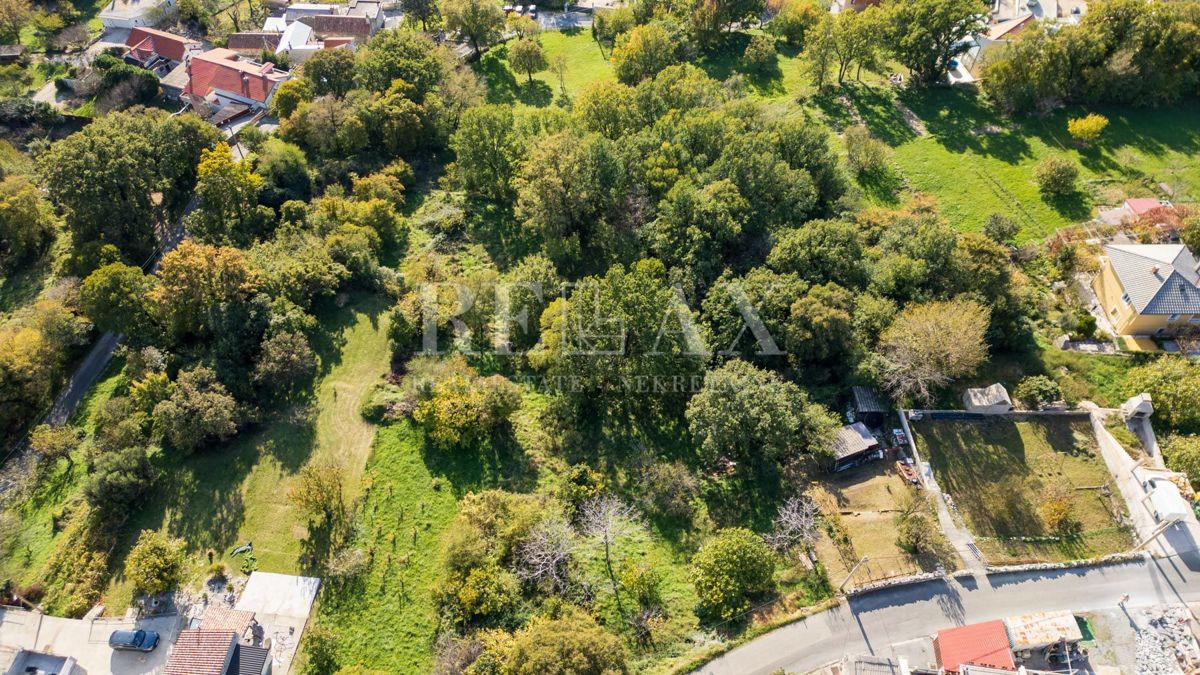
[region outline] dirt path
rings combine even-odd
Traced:
[[[895,107],[903,117],[906,123],[915,135],[919,137],[926,135],[927,131],[923,121],[897,97],[893,99]]]

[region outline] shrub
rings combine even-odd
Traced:
[[[1200,437],[1192,435],[1171,435],[1164,444],[1164,454],[1168,467],[1175,471],[1187,474],[1194,489],[1200,489]]]
[[[1082,145],[1090,144],[1098,140],[1109,123],[1107,117],[1094,113],[1082,117],[1069,119],[1067,124],[1069,134]]]
[[[1081,524],[1074,515],[1070,502],[1064,496],[1055,494],[1041,506],[1042,519],[1049,530],[1063,536],[1068,536],[1078,533],[1081,528]]]
[[[1052,197],[1067,195],[1075,191],[1079,173],[1078,166],[1073,162],[1065,158],[1057,156],[1049,156],[1042,160],[1035,169],[1035,181],[1041,191],[1045,196]]]
[[[125,574],[134,584],[137,589],[149,595],[154,595],[165,592],[179,584],[182,578],[184,562],[183,540],[169,538],[163,531],[143,530],[125,562]]]
[[[928,515],[921,512],[912,512],[898,522],[898,534],[896,543],[901,549],[914,554],[932,552],[936,541],[934,534],[936,527]]]
[[[745,48],[743,55],[743,62],[749,69],[759,72],[767,71],[776,65],[777,52],[775,46],[775,39],[769,35],[759,34],[753,36]]]
[[[713,618],[724,620],[732,619],[748,609],[752,598],[773,590],[775,565],[773,554],[767,545],[758,535],[744,528],[728,528],[720,531],[702,547],[693,560],[694,583],[699,597],[701,610]]]
[[[1015,391],[1016,398],[1031,409],[1037,409],[1042,405],[1062,400],[1063,394],[1059,385],[1055,380],[1043,375],[1025,377],[1018,385]]]
[[[844,140],[847,151],[847,161],[854,174],[860,178],[876,178],[885,176],[890,172],[891,166],[890,150],[884,143],[872,137],[866,127],[862,125],[855,125],[847,129],[844,136]]]
[[[659,462],[652,465],[647,469],[643,477],[641,491],[648,511],[670,518],[682,520],[690,519],[693,514],[693,500],[699,492],[699,482],[683,462]]]
[[[808,0],[790,0],[780,9],[778,13],[767,25],[767,30],[782,39],[788,44],[797,48],[803,48],[806,33],[819,22],[824,11]]]
[[[989,215],[983,226],[983,233],[989,238],[1000,243],[1007,243],[1012,241],[1019,232],[1019,225],[1015,219],[1000,213],[994,213]]]

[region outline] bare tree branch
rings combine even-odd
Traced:
[[[549,584],[553,591],[560,594],[564,593],[568,587],[569,564],[574,552],[575,542],[574,534],[569,524],[563,518],[553,517],[542,521],[534,527],[527,538],[520,544],[517,553],[516,574],[521,580]]]
[[[620,598],[619,587],[612,558],[612,548],[623,539],[636,531],[638,524],[638,514],[634,508],[620,499],[610,495],[602,495],[589,500],[580,507],[579,516],[581,530],[587,536],[603,544],[605,563],[619,612],[624,616],[624,609]]]
[[[778,551],[785,552],[801,546],[810,559],[812,549],[819,535],[819,526],[820,510],[813,500],[806,495],[789,498],[781,507],[774,521],[772,532],[767,536],[767,542]]]

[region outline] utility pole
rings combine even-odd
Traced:
[[[840,593],[859,567],[867,562],[868,558],[867,556],[863,556],[851,569],[843,581],[838,588],[838,592]]]

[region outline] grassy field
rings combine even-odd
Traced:
[[[889,462],[877,462],[834,476],[816,485],[811,491],[827,518],[834,513],[849,536],[852,546],[840,551],[827,533],[822,536],[817,547],[818,557],[825,566],[833,585],[841,584],[859,558],[865,556],[870,560],[857,570],[849,587],[883,579],[934,570],[940,565],[952,570],[957,567],[957,558],[948,550],[944,556],[914,556],[901,549],[896,543],[898,532],[895,518],[901,503],[913,489],[903,481]],[[935,517],[933,510],[929,508],[928,515]]]
[[[1020,240],[1042,239],[1061,227],[1089,219],[1097,206],[1118,204],[1128,196],[1160,196],[1159,182],[1172,186],[1177,201],[1195,200],[1200,187],[1200,110],[1190,103],[1166,108],[1069,108],[1044,117],[1005,118],[996,113],[976,89],[967,87],[923,91],[905,90],[897,97],[890,88],[853,86],[845,90],[859,118],[876,136],[894,148],[895,160],[911,190],[936,194],[945,216],[961,231],[977,231],[991,213],[1006,213],[1021,222]],[[1076,160],[1081,168],[1081,190],[1070,197],[1049,201],[1042,197],[1032,179],[1035,166],[1045,157],[1057,154]],[[1111,123],[1100,142],[1086,149],[1077,147],[1066,133],[1066,119],[1096,111],[1109,117]],[[821,108],[835,129],[853,121],[853,115],[826,102]],[[897,99],[920,120],[920,125],[908,123],[896,104]]]
[[[290,481],[306,463],[332,461],[340,464],[345,472],[348,498],[355,498],[372,442],[374,427],[362,421],[357,408],[363,392],[387,372],[391,355],[382,323],[384,303],[371,296],[324,316],[323,325],[331,331],[332,339],[318,346],[323,372],[311,407],[296,409],[236,438],[231,444],[170,462],[150,501],[125,524],[122,542],[111,561],[115,574],[105,601],[118,614],[132,600],[132,588],[119,572],[124,556],[142,529],[163,529],[187,541],[195,576],[200,576],[208,562],[203,553],[210,548],[235,571],[239,562],[226,556],[231,547],[252,541],[260,570],[295,574],[306,570],[314,553],[305,522],[287,496]]]
[[[1087,558],[1127,550],[1132,543],[1129,533],[1118,524],[1125,514],[1086,417],[1033,417],[1022,419],[992,419],[984,421],[923,420],[913,425],[918,449],[931,464],[940,488],[951,496],[970,529],[980,538],[980,547],[992,564],[1043,560],[1057,561]],[[1013,541],[1017,538],[1055,538],[1045,522],[1042,507],[1053,498],[1066,500],[1082,534],[1051,541]],[[1105,485],[1114,496],[1106,495],[1099,487]]]

